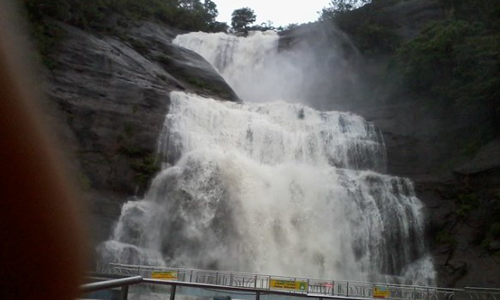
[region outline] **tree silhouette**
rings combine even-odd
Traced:
[[[253,10],[247,7],[237,9],[233,11],[231,24],[234,31],[239,32],[244,32],[246,35],[248,32],[248,26],[256,21],[256,16]]]

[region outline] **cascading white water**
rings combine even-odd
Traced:
[[[166,161],[170,162],[154,180],[144,200],[125,203],[112,239],[103,245],[102,252],[105,259],[127,263],[194,267],[335,279],[401,282],[416,284],[431,284],[435,278],[432,263],[426,253],[423,238],[422,204],[415,196],[411,182],[407,179],[379,174],[385,168],[385,149],[379,133],[372,124],[353,114],[336,112],[320,112],[303,105],[278,102],[259,104],[222,102],[180,92],[172,92],[170,108],[159,144]],[[269,57],[278,58],[275,34],[258,34],[246,39],[219,34],[211,35],[198,33],[177,37],[176,42],[197,51],[214,64],[230,83],[241,87],[235,91],[254,97],[260,96],[259,85],[249,88],[244,83],[267,68]],[[258,41],[264,45],[248,47]]]
[[[257,102],[264,102],[280,100],[303,102],[304,88],[310,80],[314,80],[306,70],[313,65],[312,57],[291,51],[278,53],[278,46],[279,36],[273,31],[266,32],[252,32],[248,38],[240,38],[222,33],[210,34],[199,32],[177,36],[174,43],[198,53],[214,66],[221,74],[240,97],[246,101]]]

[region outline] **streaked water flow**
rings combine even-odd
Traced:
[[[276,34],[257,34],[247,38],[238,38],[220,34],[193,33],[177,37],[175,42],[199,53],[214,65],[244,100],[259,98],[259,103],[239,103],[223,102],[181,92],[171,92],[171,104],[159,142],[159,151],[164,159],[164,169],[157,175],[143,200],[126,202],[112,239],[100,247],[105,259],[124,263],[179,266],[321,278],[431,284],[435,277],[432,262],[425,249],[422,204],[415,195],[411,180],[382,174],[385,170],[385,148],[380,134],[373,124],[354,114],[337,112],[321,112],[300,104],[280,101],[262,103],[270,99],[286,99],[286,86],[280,87],[275,94],[261,95],[259,81],[272,81],[268,63],[272,60],[272,69],[280,68]]]

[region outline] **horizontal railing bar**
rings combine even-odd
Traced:
[[[88,279],[93,282],[102,281],[107,281],[115,279],[119,279],[128,278],[131,276],[117,275],[114,276],[119,276],[120,277],[102,276],[94,276],[88,275],[90,276],[86,276],[86,279]],[[113,274],[107,274],[110,275],[115,275]]]
[[[140,283],[144,280],[142,276],[135,276],[133,277],[123,278],[119,279],[115,279],[104,281],[91,283],[80,286],[80,290],[84,292],[89,292],[106,289],[118,287],[135,284]]]
[[[498,288],[490,288],[474,287],[465,287],[464,289],[472,290],[489,291],[500,292],[500,289]]]
[[[226,286],[221,286],[212,284],[187,282],[166,280],[156,279],[143,278],[143,283],[155,284],[166,285],[175,285],[191,287],[198,288],[208,288],[218,290],[225,290],[240,291],[256,293],[260,293],[260,295],[271,294],[284,295],[288,296],[303,297],[322,298],[344,300],[367,300],[367,298],[337,296],[320,294],[310,294],[297,292],[273,290],[267,289],[246,287]]]

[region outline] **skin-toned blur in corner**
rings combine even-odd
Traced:
[[[28,65],[25,41],[21,37],[21,23],[16,16],[12,1],[0,1],[0,135],[1,139],[0,154],[1,163],[0,190],[0,299],[33,299],[46,300],[73,299],[79,296],[78,287],[81,281],[85,264],[85,237],[80,209],[78,203],[78,193],[64,168],[57,144],[49,137],[50,132],[42,120],[42,114],[38,108],[42,95],[37,92],[34,68]]]

